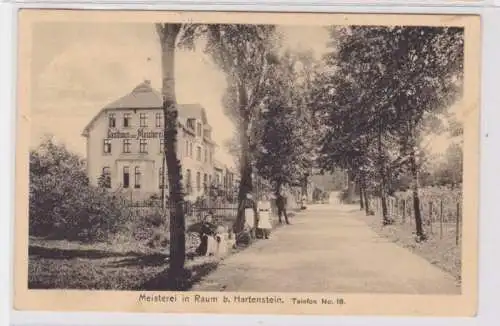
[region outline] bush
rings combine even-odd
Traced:
[[[89,185],[86,173],[84,160],[76,154],[72,153],[63,145],[57,144],[48,138],[35,150],[30,152],[30,158],[29,231],[30,235],[48,237],[54,239],[61,239],[85,241],[92,241],[105,240],[112,234],[118,231],[119,227],[130,217],[130,211],[125,203],[103,189]]]

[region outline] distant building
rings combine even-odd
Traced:
[[[231,195],[235,196],[236,194],[237,188],[239,184],[238,173],[233,169],[221,163],[222,162],[214,161],[214,171],[213,186],[227,196],[227,195]]]
[[[107,188],[113,191],[126,193],[132,200],[142,200],[161,193],[161,189],[168,186],[168,178],[162,161],[164,144],[163,135],[164,118],[162,108],[162,94],[152,88],[148,80],[134,88],[132,92],[104,107],[89,123],[82,132],[87,141],[87,172],[91,183],[97,185],[100,179]],[[187,199],[193,199],[206,193],[215,175],[214,164],[214,152],[216,145],[212,139],[212,128],[209,123],[204,108],[197,104],[180,104],[178,108],[177,154],[181,163],[184,187]]]

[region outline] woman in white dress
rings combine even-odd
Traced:
[[[270,232],[272,228],[271,219],[271,204],[269,200],[265,199],[263,201],[259,201],[258,205],[257,206],[259,212],[258,227],[258,228],[262,230],[262,232],[264,239],[269,239]]]

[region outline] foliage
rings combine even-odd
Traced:
[[[117,231],[123,223],[129,216],[126,206],[103,189],[90,185],[86,176],[85,162],[77,155],[72,153],[63,145],[57,144],[50,139],[46,139],[37,149],[30,152],[30,207],[29,211],[30,221],[29,231],[31,235],[87,241],[104,240]]]
[[[416,198],[414,203],[417,232],[423,238],[421,233],[418,194],[419,173],[425,161],[422,152],[418,147],[423,131],[436,128],[440,120],[438,116],[458,99],[461,91],[463,75],[463,29],[443,27],[406,27],[402,26],[376,27],[352,26],[331,29],[335,47],[324,59],[327,69],[318,78],[313,97],[313,104],[318,118],[329,127],[321,140],[319,163],[321,168],[331,171],[337,167],[348,169],[363,189],[376,189],[382,201],[384,223],[387,217],[386,194],[394,190],[394,184],[404,176],[409,176]]]
[[[302,177],[309,172],[311,154],[309,149],[310,145],[303,132],[309,125],[305,120],[299,103],[301,94],[294,83],[298,78],[295,68],[297,61],[289,52],[280,58],[280,63],[274,65],[270,68],[273,78],[266,89],[267,95],[259,115],[258,126],[260,132],[256,154],[256,166],[258,174],[272,183],[278,192],[283,185],[293,185],[300,184]]]
[[[463,150],[461,144],[455,143],[450,144],[445,153],[442,161],[438,163],[436,168],[432,174],[434,183],[441,186],[448,185],[455,187],[462,183],[463,163]]]

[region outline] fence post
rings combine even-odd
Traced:
[[[456,245],[460,244],[459,243],[460,234],[460,202],[457,202],[456,215]]]
[[[432,201],[430,202],[429,203],[429,213],[430,229],[430,233],[433,234],[433,205]]]
[[[403,204],[402,207],[403,205],[402,210],[402,221],[403,225],[405,223],[406,215],[406,199],[403,199],[402,204]]]
[[[409,206],[408,204],[409,210],[409,217],[408,215],[409,220],[409,224],[411,225],[413,221],[414,216],[413,212],[414,208],[412,203],[412,199],[409,200]]]
[[[444,238],[443,237],[443,202],[441,199],[440,204],[440,239]]]

